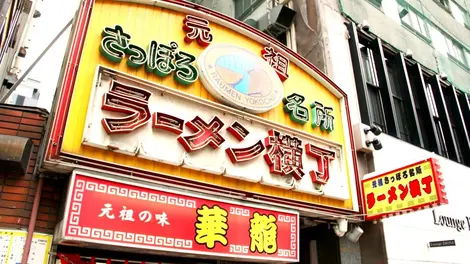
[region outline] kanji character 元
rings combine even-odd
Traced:
[[[430,194],[432,190],[432,188],[431,184],[433,180],[432,176],[428,175],[430,176],[427,176],[421,179],[421,183],[425,186],[422,189],[428,194]]]
[[[396,189],[396,187],[392,186],[388,191],[388,202],[390,205],[393,201],[397,200]]]
[[[369,209],[373,208],[376,202],[375,199],[375,195],[372,191],[371,193],[367,194],[366,199],[368,209]]]
[[[242,148],[226,148],[226,152],[232,162],[232,163],[236,163],[251,160],[257,157],[265,150],[265,147],[260,139],[253,145],[248,147]],[[243,141],[245,137],[249,134],[249,131],[242,125],[239,122],[235,121],[227,129],[227,131],[240,141]]]
[[[309,113],[307,108],[301,105],[305,100],[305,97],[296,93],[293,93],[283,99],[284,106],[283,108],[284,112],[289,113],[291,119],[295,122],[297,122],[301,124],[304,124],[309,121]]]
[[[312,110],[312,126],[313,128],[320,127],[322,131],[332,132],[334,129],[334,117],[330,114],[333,110],[333,108],[329,107],[324,107],[322,103],[318,102],[315,102],[310,105]]]
[[[188,85],[193,83],[197,80],[199,75],[197,70],[193,63],[196,59],[195,56],[192,55],[188,53],[181,51],[180,51],[176,53],[176,56],[175,65],[176,69],[174,79],[181,84],[186,85]]]
[[[168,221],[168,217],[166,213],[164,212],[161,213],[163,214],[155,214],[155,217],[158,222],[156,223],[159,224],[163,227],[166,225],[170,225],[170,223]]]
[[[225,140],[218,132],[223,128],[224,124],[217,116],[213,117],[211,121],[207,123],[198,116],[196,116],[192,121],[186,122],[186,126],[192,130],[194,134],[187,136],[179,136],[177,139],[187,152],[191,152],[202,148],[209,145],[214,149],[218,148]]]
[[[406,185],[399,184],[399,188],[401,192],[400,195],[400,199],[403,201],[406,197],[409,191],[408,186],[409,185],[404,184]]]
[[[123,208],[120,212],[119,218],[124,221],[135,221],[133,217],[134,211],[131,209],[127,209],[126,205],[125,207],[124,205]]]
[[[409,182],[409,186],[411,197],[414,198],[418,196],[421,196],[421,190],[420,183],[418,179],[416,179]]]
[[[150,222],[150,221],[152,218],[152,214],[148,211],[143,211],[139,213],[139,219],[144,222],[146,223]]]
[[[148,104],[151,94],[149,91],[136,87],[124,84],[114,80],[112,80],[110,86],[110,91],[103,96],[103,101],[102,110],[105,110],[118,113],[125,114],[124,117],[104,117],[101,122],[105,130],[108,134],[125,133],[131,132],[145,125],[151,119],[151,115]]]
[[[278,131],[272,129],[268,132],[269,136],[265,138],[265,145],[267,149],[267,154],[263,155],[266,162],[270,167],[270,172],[274,174],[285,175],[291,175],[298,180],[304,176],[302,161],[302,141],[296,137],[282,134]]]
[[[102,217],[105,216],[109,219],[113,219],[115,218],[114,214],[111,213],[112,209],[112,205],[108,203],[103,205],[105,207],[100,210],[102,211],[100,215],[98,215],[98,217]]]
[[[198,44],[202,46],[208,46],[212,42],[213,38],[212,34],[210,32],[209,21],[205,19],[191,15],[187,15],[183,21],[183,30],[188,32],[184,39],[186,43],[190,43],[194,40],[197,40]]]
[[[117,25],[113,28],[109,27],[105,27],[102,33],[102,38],[99,50],[101,54],[109,60],[115,63],[120,63],[125,56],[125,52],[128,48],[129,43],[131,36],[123,31],[122,26]]]
[[[377,183],[374,179],[374,181],[372,181],[372,186],[373,188],[377,188]]]
[[[197,217],[196,230],[196,234],[195,241],[199,244],[205,244],[207,248],[211,249],[215,247],[215,243],[218,242],[224,246],[226,246],[228,243],[226,236],[228,228],[227,219],[227,211],[223,209],[216,205],[211,208],[204,204],[200,209],[197,209],[198,216]]]
[[[265,48],[261,51],[262,57],[276,72],[281,80],[281,81],[285,81],[289,76],[288,75],[288,70],[289,62],[288,58],[278,52],[275,51],[274,48],[270,47],[263,47]]]
[[[250,251],[255,252],[273,254],[277,251],[277,233],[276,216],[272,215],[259,214],[258,212],[255,212],[250,220],[250,229],[249,229],[251,241],[250,246]]]
[[[317,162],[317,170],[313,170],[309,172],[313,182],[319,184],[326,184],[330,178],[329,174],[330,162],[336,158],[336,153],[333,151],[315,146],[309,143],[305,145],[306,155],[316,158]]]

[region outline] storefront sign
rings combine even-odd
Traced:
[[[429,247],[438,247],[451,246],[455,246],[456,244],[455,245],[455,240],[447,240],[443,241],[439,241],[429,242]]]
[[[96,75],[96,85],[92,93],[83,143],[88,145],[150,160],[154,160],[176,166],[181,166],[204,172],[282,188],[317,195],[325,195],[343,200],[348,198],[348,191],[342,183],[347,180],[347,174],[343,168],[342,150],[339,145],[328,143],[311,136],[297,134],[295,130],[282,128],[273,123],[254,120],[248,122],[239,118],[237,113],[196,99],[189,99],[181,93],[168,91],[162,87],[145,83],[119,72],[115,71],[113,77],[106,75],[112,70],[99,66]],[[331,175],[335,175],[335,180],[330,181]],[[200,107],[204,102],[205,108]]]
[[[67,203],[67,209],[62,241],[71,240],[136,248],[140,250],[145,249],[206,255],[242,259],[258,259],[287,262],[297,262],[299,246],[298,225],[298,213],[291,211],[283,211],[276,209],[259,207],[253,204],[241,204],[179,194],[175,192],[157,190],[137,183],[127,183],[78,171],[74,173]]]
[[[0,263],[21,263],[22,258],[26,240],[27,232],[25,231],[16,230],[0,229]],[[52,240],[52,235],[43,234],[39,233],[34,233],[32,239],[31,246],[28,258],[28,263],[39,264],[43,263],[44,264],[48,263],[49,257],[49,253],[51,248]]]
[[[439,168],[440,167],[436,159],[431,158],[405,166],[362,181],[365,205],[367,215],[365,219],[372,220],[395,214],[401,214],[413,210],[436,204],[447,204],[447,199],[445,195],[444,186]]]
[[[439,215],[434,211],[436,210],[432,210],[433,218],[434,220],[434,224],[438,226],[442,226],[451,228],[456,229],[459,233],[463,230],[468,229],[470,232],[470,217],[466,216],[466,218],[464,219],[455,218],[447,216]]]

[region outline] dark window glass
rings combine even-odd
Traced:
[[[18,95],[16,99],[15,105],[23,106],[22,105],[24,104],[25,98],[24,96]]]
[[[397,80],[397,73],[394,64],[393,60],[389,59],[386,59],[387,72],[388,74],[390,87],[392,92],[393,102],[395,109],[399,132],[400,132],[400,138],[410,143],[411,139],[408,124],[412,113],[407,113],[404,103],[404,91],[402,87]]]
[[[371,106],[372,116],[372,123],[378,126],[385,132],[386,132],[385,118],[384,117],[382,101],[381,95],[378,87],[376,87],[370,84],[367,85],[368,89],[368,93]]]

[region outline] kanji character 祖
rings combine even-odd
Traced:
[[[368,209],[369,209],[373,208],[376,202],[375,198],[375,194],[372,192],[368,194],[367,193],[366,200]]]
[[[329,107],[324,107],[322,103],[318,102],[315,102],[311,104],[312,114],[312,126],[313,128],[320,127],[322,131],[332,132],[334,129],[334,117],[330,114],[333,110],[333,108]]]
[[[396,187],[392,186],[388,191],[388,203],[390,204],[398,198],[396,194]]]
[[[304,124],[309,121],[309,113],[307,108],[301,105],[305,100],[305,97],[296,93],[294,93],[284,98],[283,99],[284,106],[283,108],[284,112],[289,113],[290,117],[292,120],[301,124]]]
[[[131,209],[127,209],[126,205],[125,207],[124,205],[123,208],[120,212],[120,213],[119,217],[124,221],[135,221],[133,217],[133,215],[134,211]]]
[[[316,158],[317,162],[317,170],[310,171],[309,173],[314,183],[322,184],[326,184],[330,178],[329,174],[330,162],[336,158],[336,153],[333,151],[315,146],[309,143],[305,145],[306,155]]]
[[[123,58],[128,47],[131,36],[123,31],[122,26],[117,25],[113,28],[109,27],[105,27],[102,33],[102,38],[99,50],[101,54],[111,61],[115,63],[120,63]]]
[[[421,179],[421,183],[426,186],[423,187],[424,192],[427,192],[425,193],[430,194],[432,190],[431,184],[433,180],[432,176],[428,175],[430,176],[427,176]]]
[[[275,51],[274,48],[270,47],[263,47],[265,48],[261,51],[262,57],[276,72],[281,80],[281,81],[285,81],[289,76],[288,75],[288,70],[289,62],[288,58],[280,53]]]
[[[210,32],[209,21],[205,19],[190,15],[187,15],[183,21],[183,30],[187,33],[184,39],[186,43],[190,43],[194,40],[197,40],[198,44],[202,46],[208,46],[212,42],[213,38],[212,34]]]
[[[409,185],[405,185],[399,184],[399,188],[401,192],[400,197],[401,200],[403,201],[406,197],[409,191],[408,186]]]
[[[226,246],[228,243],[226,236],[228,228],[227,219],[227,211],[223,209],[216,205],[211,208],[204,204],[201,209],[197,209],[197,221],[199,221],[195,224],[196,230],[196,234],[195,241],[200,244],[205,244],[207,248],[211,249],[215,247],[215,243],[218,242],[223,245]]]
[[[241,162],[251,160],[259,156],[263,152],[265,148],[261,140],[258,140],[254,145],[244,148],[228,148],[225,150],[230,159],[233,163]],[[243,141],[245,137],[249,134],[249,131],[242,125],[237,121],[236,121],[231,124],[231,126],[227,128],[227,131],[240,141]]]
[[[421,196],[421,190],[420,183],[418,179],[417,179],[410,181],[409,184],[410,193],[413,199],[414,198],[418,196]]]
[[[383,178],[379,178],[377,181],[378,185],[379,186],[383,186]]]
[[[102,217],[105,216],[109,219],[113,219],[115,218],[114,214],[111,213],[112,209],[112,205],[108,203],[106,204],[104,204],[104,208],[101,209],[102,212],[101,213],[98,217]]]
[[[146,223],[150,222],[150,221],[152,218],[152,214],[148,211],[143,211],[139,213],[139,219],[144,222]]]
[[[186,122],[186,126],[192,130],[194,134],[187,136],[179,136],[177,139],[187,152],[191,152],[202,148],[209,145],[214,149],[218,148],[225,140],[218,132],[223,128],[224,124],[217,116],[213,117],[209,123],[204,122],[198,115],[192,121]]]
[[[265,138],[265,145],[267,149],[267,154],[264,155],[264,159],[270,167],[270,172],[274,174],[285,175],[291,174],[294,178],[298,180],[304,176],[302,161],[302,141],[296,137],[288,135],[284,135],[273,129],[268,132],[269,136]]]
[[[103,94],[103,102],[102,109],[127,115],[123,117],[109,117],[103,118],[101,122],[105,130],[108,134],[123,133],[131,132],[145,125],[150,120],[151,116],[148,104],[151,94],[149,91],[137,87],[126,85],[112,79],[110,86],[110,92]]]
[[[277,251],[277,233],[276,216],[272,215],[259,214],[258,212],[255,212],[250,220],[250,229],[249,229],[251,241],[250,246],[250,251],[255,252],[273,254]]]
[[[175,64],[176,70],[174,75],[174,79],[181,84],[186,85],[188,85],[194,83],[198,78],[198,71],[194,65],[193,66],[193,62],[197,59],[192,55],[188,53],[181,51],[180,51],[176,53],[176,57]]]
[[[155,217],[158,222],[156,223],[159,224],[163,227],[166,225],[170,225],[170,223],[168,221],[168,217],[166,213],[164,212],[161,213],[163,214],[155,214]]]

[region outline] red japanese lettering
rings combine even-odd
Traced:
[[[228,148],[227,147],[226,152],[233,164],[234,163],[241,162],[251,160],[257,157],[263,152],[265,148],[261,140],[260,140],[253,145],[249,147],[243,148]]]
[[[192,15],[187,15],[183,21],[183,30],[187,33],[184,39],[186,43],[190,44],[193,40],[197,40],[198,44],[205,47],[209,45],[212,42],[213,38],[212,34],[210,32],[209,21]]]
[[[388,202],[390,205],[393,201],[397,200],[396,187],[392,186],[388,191]]]
[[[382,201],[386,199],[386,195],[384,194],[382,194],[377,197],[377,201]]]
[[[102,109],[113,112],[125,114],[125,117],[109,117],[103,118],[101,122],[105,130],[108,134],[123,133],[131,132],[145,125],[150,120],[151,116],[148,104],[149,99],[151,95],[149,91],[136,87],[123,84],[112,79],[110,90],[109,92],[103,95],[103,102]]]
[[[421,196],[421,192],[420,183],[418,179],[417,179],[410,181],[409,184],[410,193],[413,199],[414,198],[418,196]]]
[[[271,47],[263,47],[265,48],[261,51],[262,57],[276,72],[281,80],[281,81],[285,81],[289,76],[288,75],[288,71],[289,61],[287,57],[277,52]]]
[[[284,135],[273,129],[268,132],[269,136],[265,138],[265,145],[267,149],[267,154],[264,155],[264,159],[270,167],[270,172],[274,174],[285,175],[291,174],[295,179],[299,180],[304,176],[302,161],[302,141],[296,137],[288,135]]]
[[[177,140],[184,147],[187,152],[191,152],[202,148],[209,145],[214,149],[218,148],[226,140],[218,132],[223,128],[224,124],[217,116],[213,117],[211,121],[208,124],[202,120],[198,115],[192,121],[186,122],[186,126],[192,130],[194,134],[187,136],[179,136]]]
[[[406,197],[409,191],[408,186],[409,185],[405,185],[399,184],[399,190],[401,191],[400,195],[400,199],[403,201]]]
[[[427,176],[421,179],[421,183],[425,185],[423,188],[424,192],[427,192],[425,193],[430,194],[432,190],[431,185],[431,184],[433,180],[432,176],[430,175],[428,176]]]
[[[373,193],[369,193],[368,195],[367,193],[366,200],[368,209],[370,209],[374,207],[376,201],[375,200],[375,194]]]
[[[174,133],[178,135],[182,133],[183,132],[184,120],[181,119],[171,115],[159,112],[153,114],[153,127],[161,129]]]
[[[316,158],[318,167],[318,170],[310,171],[309,173],[314,183],[325,184],[329,181],[329,165],[331,161],[335,159],[336,153],[333,151],[321,148],[309,143],[305,145],[306,153],[309,156]]]
[[[249,131],[242,125],[237,121],[234,121],[227,129],[237,140],[242,141],[243,141],[245,137],[249,134]]]

